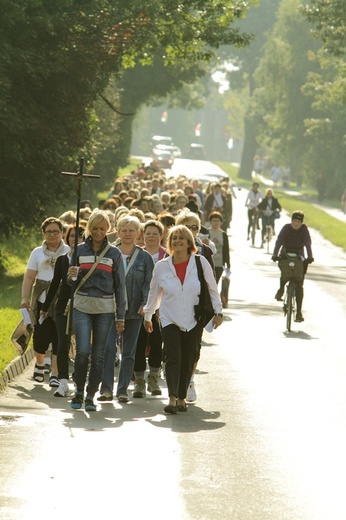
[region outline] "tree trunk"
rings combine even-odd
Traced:
[[[245,134],[240,167],[239,172],[239,177],[245,179],[250,180],[252,179],[253,163],[254,157],[256,153],[257,148],[257,144],[254,124],[250,116],[245,116],[244,121],[244,134]]]

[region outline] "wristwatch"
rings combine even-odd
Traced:
[[[221,316],[219,317],[223,318],[223,314],[221,313],[217,313],[216,316]]]

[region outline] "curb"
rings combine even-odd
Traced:
[[[33,348],[29,348],[22,356],[17,356],[3,371],[0,375],[0,391],[3,391],[5,389],[9,382],[13,381],[17,376],[21,374],[30,363],[34,357],[34,352]]]

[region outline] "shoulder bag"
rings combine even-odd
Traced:
[[[203,327],[205,327],[215,315],[208,287],[204,277],[203,269],[199,255],[195,255],[198,276],[201,286],[201,291],[199,297],[199,304],[194,306],[195,314],[195,318],[197,322],[202,324]]]
[[[95,262],[92,266],[88,272],[82,279],[79,283],[74,292],[77,293],[91,275],[93,273],[97,266],[110,248],[111,244],[108,243],[107,245],[102,252],[97,258]],[[67,316],[66,333],[67,334],[68,334],[70,321],[71,305],[71,299],[69,299],[66,306],[64,313],[65,316]]]

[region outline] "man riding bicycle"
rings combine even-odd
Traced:
[[[295,281],[295,289],[297,308],[296,318],[295,321],[300,322],[304,321],[304,318],[302,314],[302,305],[304,293],[303,287],[304,279],[307,269],[308,264],[314,262],[311,245],[311,237],[307,226],[303,224],[304,214],[302,211],[294,211],[291,216],[291,223],[283,226],[277,238],[274,249],[272,259],[275,262],[285,257],[285,250],[292,250],[297,251],[304,262],[303,277],[301,281]],[[280,287],[275,296],[275,300],[282,301],[286,280],[285,281],[281,275],[280,282]],[[304,255],[304,249],[306,249],[307,255],[306,259]]]
[[[247,236],[247,240],[249,240],[251,227],[254,218],[256,218],[258,211],[257,207],[261,200],[263,200],[263,195],[259,189],[259,184],[255,182],[252,186],[252,188],[249,192],[245,201],[245,205],[248,209],[248,223]],[[257,228],[259,229],[258,223]]]
[[[261,219],[262,223],[262,243],[261,247],[263,247],[265,234],[266,234],[266,226],[270,224],[273,230],[273,234],[275,234],[275,219],[279,217],[279,213],[282,209],[278,199],[273,196],[273,191],[271,188],[267,188],[265,198],[259,203],[257,207],[260,212]]]

